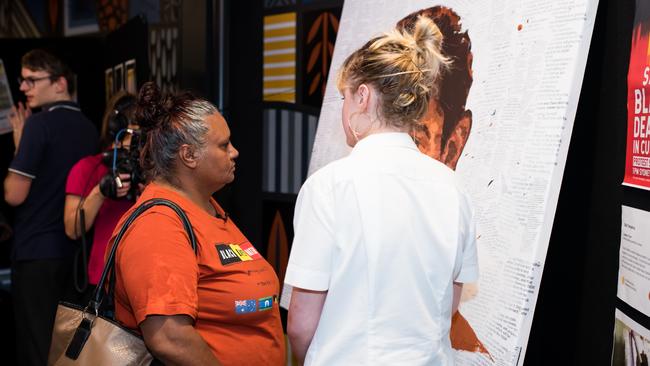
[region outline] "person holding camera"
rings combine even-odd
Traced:
[[[127,229],[115,253],[115,318],[126,327],[141,332],[147,347],[154,356],[165,364],[202,365],[285,365],[285,344],[278,303],[279,281],[272,267],[241,232],[233,221],[212,197],[214,193],[233,181],[235,176],[235,160],[239,154],[231,142],[228,124],[212,103],[187,93],[162,95],[154,83],[146,83],[140,91],[136,116],[143,132],[141,163],[149,182],[136,204],[120,221],[113,235],[118,233],[130,213],[149,199],[160,198],[172,201],[183,210],[190,222],[196,238],[196,254],[192,249],[188,235],[178,215],[168,206],[155,206],[138,216]]]
[[[92,293],[93,287],[86,289],[86,284],[97,285],[104,266],[104,253],[113,230],[121,217],[135,203],[135,197],[128,197],[137,191],[137,179],[131,179],[135,169],[129,169],[134,163],[128,160],[131,152],[138,154],[133,136],[138,133],[133,119],[136,97],[125,92],[119,92],[111,99],[104,114],[101,133],[102,153],[85,157],[75,164],[68,175],[66,187],[66,196],[64,210],[64,220],[66,235],[72,239],[78,239],[94,226],[94,231],[87,271],[87,282],[78,283],[78,278],[74,278],[77,291],[87,294]],[[75,265],[80,265],[78,260]],[[114,163],[116,168],[112,170]]]

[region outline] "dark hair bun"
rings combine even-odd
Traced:
[[[161,123],[161,118],[164,114],[162,97],[160,89],[152,82],[147,82],[141,87],[137,101],[136,118],[141,128],[145,130],[149,130],[157,128]]]

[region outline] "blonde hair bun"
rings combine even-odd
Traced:
[[[338,82],[339,90],[348,87],[355,89],[362,84],[370,84],[380,92],[380,111],[385,122],[399,128],[412,127],[425,115],[430,98],[436,96],[438,91],[436,83],[442,70],[449,64],[449,60],[442,55],[441,51],[443,39],[442,33],[436,24],[428,18],[419,16],[411,31],[395,29],[371,40],[348,57],[339,72]]]

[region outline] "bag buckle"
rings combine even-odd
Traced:
[[[86,342],[90,336],[95,319],[98,317],[98,304],[93,301],[91,301],[84,309],[82,313],[82,319],[73,336],[71,341],[66,350],[65,356],[75,361],[79,356]],[[94,317],[92,317],[92,313],[88,311],[92,304],[94,312]]]

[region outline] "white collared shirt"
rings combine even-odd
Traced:
[[[370,135],[358,142],[349,156],[331,163],[313,174],[302,187],[296,205],[294,220],[295,235],[285,279],[286,283],[299,288],[328,292],[318,327],[307,354],[305,365],[444,365],[453,364],[449,335],[454,282],[475,282],[478,275],[473,213],[467,197],[460,188],[453,171],[441,163],[419,152],[409,135],[404,133],[382,133]]]

